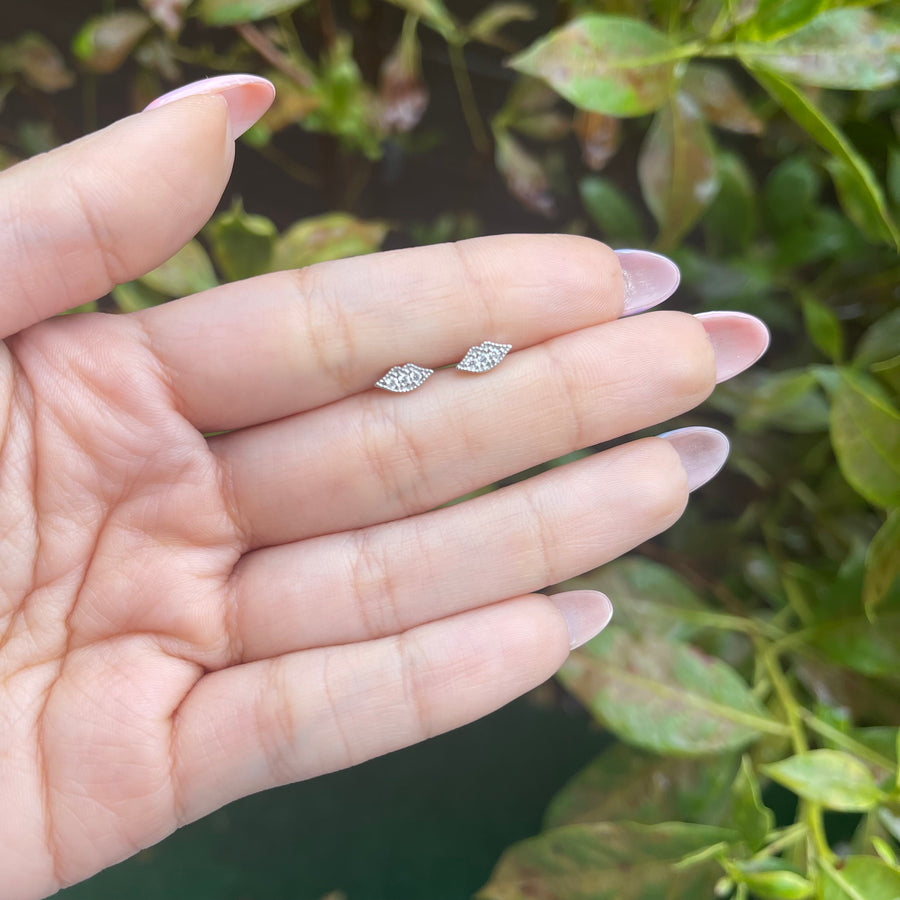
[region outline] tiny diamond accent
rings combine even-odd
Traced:
[[[481,345],[474,346],[468,350],[462,361],[457,366],[458,370],[479,373],[490,370],[501,362],[512,348],[512,344],[503,344],[485,340]]]
[[[374,386],[393,392],[408,392],[414,390],[423,384],[428,377],[433,374],[434,370],[417,366],[411,363],[400,366],[396,366],[390,369]]]

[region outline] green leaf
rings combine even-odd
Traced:
[[[839,869],[828,867],[822,874],[822,900],[896,900],[900,895],[900,872],[880,859],[867,856],[853,856],[842,860]]]
[[[741,431],[756,432],[766,428],[775,428],[794,433],[814,433],[829,430],[829,406],[821,390],[816,374],[808,369],[789,370],[772,374],[761,371],[753,374],[749,380],[753,387],[738,416],[738,425]]]
[[[775,232],[782,233],[807,219],[814,208],[818,197],[821,191],[822,179],[818,170],[805,156],[793,156],[779,163],[772,171],[766,181],[764,189],[764,200],[767,220]]]
[[[823,11],[801,28],[774,42],[750,44],[739,49],[743,59],[762,63],[766,68],[792,80],[811,85],[842,89],[875,90],[890,86],[900,79],[900,25],[864,9],[846,8]]]
[[[847,216],[872,243],[891,243],[891,236],[877,209],[870,203],[868,195],[863,189],[860,181],[856,176],[855,171],[840,159],[833,157],[826,161],[825,166],[833,180],[840,205]]]
[[[614,561],[596,570],[566,582],[565,590],[587,589],[600,591],[617,599],[616,626],[631,631],[634,635],[649,634],[672,639],[687,639],[695,634],[699,628],[686,620],[685,613],[707,611],[707,606],[689,583],[672,569],[641,556],[629,556]]]
[[[869,327],[860,340],[857,345],[853,360],[855,366],[861,368],[867,368],[876,363],[891,360],[895,355],[900,347],[900,306],[885,314]]]
[[[214,287],[218,282],[211,262],[202,245],[193,239],[165,263],[138,279],[153,290],[171,298],[182,297]]]
[[[868,676],[893,678],[900,674],[900,613],[881,614],[874,624],[864,616],[835,618],[814,627],[807,634],[807,642],[832,660]]]
[[[866,568],[863,597],[866,613],[870,618],[874,616],[878,606],[885,598],[900,573],[900,509],[894,509],[871,542],[866,557]]]
[[[587,176],[580,181],[578,186],[583,205],[591,218],[600,230],[601,236],[605,241],[625,247],[639,246],[645,243],[644,232],[637,212],[630,198],[609,180],[598,176]]]
[[[900,505],[900,415],[878,384],[869,377],[851,369],[843,368],[841,372],[841,381],[832,402],[831,429],[832,444],[843,475],[856,491],[875,506],[892,507]]]
[[[819,351],[833,362],[839,362],[843,356],[843,333],[839,322],[832,310],[815,298],[808,296],[802,299],[802,310],[806,330],[813,343]]]
[[[715,198],[703,218],[703,226],[706,244],[709,252],[716,256],[736,254],[746,249],[753,238],[757,226],[756,201],[756,189],[749,171],[739,155],[728,152],[720,152],[717,157],[717,169],[720,186]]]
[[[720,66],[692,61],[688,67],[681,84],[682,88],[695,102],[709,122],[724,129],[740,133],[755,134],[762,133],[764,126],[762,121],[750,107],[729,73]]]
[[[459,42],[462,33],[459,25],[441,0],[388,0],[394,5],[406,10],[421,19],[440,34],[447,40],[453,42]]]
[[[855,201],[867,207],[866,217],[880,220],[895,247],[900,248],[900,232],[889,211],[882,190],[869,166],[834,123],[800,90],[777,74],[747,61],[753,75],[767,91],[782,107],[809,135],[812,139],[842,162],[846,167],[845,178],[854,182],[853,193]],[[848,190],[846,180],[843,189]]]
[[[249,22],[291,11],[309,0],[197,0],[196,9],[199,16],[207,25],[220,26]]]
[[[111,294],[119,310],[124,313],[129,313],[159,305],[168,299],[165,295],[153,290],[138,280],[118,284],[112,289]]]
[[[665,898],[710,896],[712,885],[720,872],[716,864],[699,865],[683,870],[673,870],[672,866],[684,857],[715,844],[734,839],[734,832],[714,827],[673,822],[650,826],[624,822],[574,825],[556,829],[514,845],[503,854],[486,886],[476,896],[476,900],[527,900],[531,898],[563,898],[567,900],[661,900]]]
[[[657,113],[639,154],[638,175],[644,198],[660,227],[658,243],[661,248],[671,248],[694,224],[716,195],[719,186],[714,145],[706,125],[693,101],[684,94],[679,94]]]
[[[771,40],[802,27],[828,5],[828,0],[758,0],[755,13],[746,26],[741,31],[741,36],[747,35],[758,41]]]
[[[150,30],[153,24],[149,17],[139,11],[126,9],[91,18],[84,25],[74,37],[72,46],[74,55],[91,71],[103,73],[114,71],[125,61],[131,51]]]
[[[634,637],[620,627],[612,626],[599,637],[571,655],[558,674],[564,686],[583,702],[595,717],[626,742],[655,752],[680,756],[694,756],[744,747],[765,731],[779,731],[784,727],[774,721],[737,673],[725,663],[705,655],[693,647],[650,635]]]
[[[755,852],[762,847],[768,834],[776,824],[773,812],[763,803],[759,784],[754,771],[752,762],[748,756],[744,756],[737,776],[732,787],[733,800],[731,821],[740,833],[751,851]]]
[[[277,234],[276,226],[266,217],[246,213],[238,199],[230,211],[217,215],[206,227],[205,232],[209,237],[215,261],[228,280],[238,280],[261,274],[270,270]]]
[[[508,62],[517,71],[544,79],[562,96],[581,109],[617,116],[637,116],[653,111],[664,104],[673,85],[675,60],[684,56],[684,52],[663,33],[636,19],[598,14],[578,17],[562,27],[551,31]]]
[[[378,221],[364,221],[345,213],[336,212],[301,220],[290,227],[277,241],[272,266],[276,270],[304,267],[318,262],[368,254],[379,249],[388,231],[388,224]]]
[[[770,778],[804,798],[836,811],[866,811],[877,805],[883,796],[868,768],[856,758],[844,752],[827,749],[820,749],[798,754],[783,761],[762,767],[762,771]]]
[[[641,752],[618,741],[569,781],[553,799],[545,816],[544,827],[549,828],[578,823],[623,820],[648,824],[671,820],[711,823],[720,818],[727,800],[727,790],[735,771],[735,759],[730,753],[701,760],[666,758]]]
[[[746,885],[755,897],[765,900],[806,900],[813,895],[814,885],[799,874],[785,870],[776,870],[772,871],[742,871],[738,882]]]

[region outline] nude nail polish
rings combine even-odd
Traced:
[[[689,491],[693,491],[713,478],[720,470],[728,457],[730,446],[728,439],[722,432],[708,427],[692,426],[663,433],[657,436],[668,441],[676,451],[687,474]]]
[[[623,249],[615,251],[621,267],[624,281],[624,315],[630,315],[650,309],[668,299],[676,290],[680,282],[680,272],[676,264],[665,256],[646,250]]]
[[[549,597],[564,617],[569,636],[570,650],[580,646],[599,634],[608,624],[613,614],[613,609],[608,597],[600,592],[587,590],[558,593]]]
[[[696,318],[702,322],[715,352],[716,376],[717,383],[727,380],[748,368],[764,354],[769,345],[770,337],[767,327],[760,319],[744,313],[736,312],[715,311],[698,314]]]
[[[247,74],[230,74],[197,81],[183,86],[163,95],[152,102],[145,108],[145,112],[191,96],[219,94],[227,101],[232,137],[236,139],[260,119],[272,104],[275,96],[275,89],[273,84],[265,78]]]

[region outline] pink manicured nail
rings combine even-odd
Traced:
[[[237,138],[258,121],[271,105],[275,96],[275,86],[267,79],[247,74],[233,74],[209,78],[191,83],[176,89],[156,99],[147,106],[145,112],[191,96],[219,94],[224,97],[228,105],[229,117],[233,139]]]
[[[667,432],[657,436],[670,442],[678,453],[688,477],[688,487],[691,492],[706,483],[716,475],[727,459],[730,447],[728,438],[722,433],[712,428],[693,426]]]
[[[637,313],[653,307],[667,299],[674,293],[680,283],[680,272],[676,264],[666,257],[656,253],[643,250],[624,249],[615,251],[621,266],[625,286],[624,303],[624,314],[628,315]]]
[[[696,318],[701,321],[706,330],[715,352],[716,376],[717,383],[727,380],[748,368],[762,356],[768,347],[770,339],[769,331],[764,323],[756,317],[744,313],[716,311],[698,314]]]
[[[599,634],[607,625],[612,618],[613,608],[607,596],[597,591],[584,590],[559,593],[549,597],[564,617],[568,631],[570,650],[580,646]]]

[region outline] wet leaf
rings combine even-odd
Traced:
[[[887,87],[900,80],[900,24],[861,8],[829,9],[817,15],[806,24],[779,40],[768,42],[757,42],[741,46],[740,53],[744,60],[762,63],[766,67],[792,80],[811,85],[842,89],[875,90]]]
[[[488,43],[498,43],[498,32],[507,24],[517,21],[532,21],[536,16],[536,11],[530,4],[519,2],[497,2],[488,6],[480,12],[472,19],[467,28],[468,35],[472,39]]]
[[[175,35],[180,31],[184,20],[184,14],[191,0],[140,0],[141,5],[154,21],[159,25],[170,35]]]
[[[215,26],[231,25],[253,21],[291,11],[309,0],[197,0],[195,7],[197,13],[204,23]]]
[[[680,94],[657,113],[641,149],[638,161],[638,175],[644,199],[661,228],[657,243],[663,249],[671,247],[692,227],[714,198],[719,186],[714,147],[706,125],[693,101],[684,94]]]
[[[598,638],[571,655],[558,675],[564,686],[583,702],[592,714],[624,741],[654,752],[682,756],[694,756],[743,747],[755,740],[762,731],[779,728],[737,673],[726,664],[684,644],[649,635],[637,638],[620,627],[611,626]]]
[[[849,190],[845,180],[852,180],[855,202],[865,205],[867,218],[880,220],[894,245],[900,249],[900,233],[887,207],[883,192],[869,166],[843,134],[804,93],[775,73],[754,65],[751,70],[756,79],[795,121],[819,144],[844,164],[846,168],[844,190]]]
[[[812,297],[805,297],[802,301],[802,310],[807,333],[815,346],[827,357],[833,362],[840,362],[843,356],[843,333],[839,322],[833,311],[820,301]]]
[[[304,267],[318,262],[367,254],[379,249],[388,231],[388,224],[378,221],[364,221],[345,213],[330,213],[320,216],[302,220],[291,226],[276,242],[272,269],[279,270]]]
[[[388,133],[404,133],[412,130],[419,122],[427,107],[429,96],[422,76],[420,47],[416,34],[416,18],[407,15],[399,40],[391,52],[383,61],[379,76],[378,100],[380,105],[379,121],[383,130]]]
[[[832,810],[841,811],[865,811],[877,805],[883,796],[868,768],[856,758],[847,753],[828,749],[821,749],[798,754],[783,761],[765,766],[761,769],[767,776],[802,797]]]
[[[573,122],[582,152],[582,158],[590,170],[597,171],[603,169],[619,148],[621,141],[621,124],[619,119],[600,113],[578,111]]]
[[[832,444],[843,475],[855,490],[876,506],[887,507],[900,506],[900,414],[893,406],[883,390],[872,378],[854,370],[845,368],[841,371],[841,380],[832,402],[831,427]]]
[[[238,280],[261,274],[270,270],[278,231],[272,221],[265,217],[246,213],[240,201],[236,201],[231,210],[214,217],[206,227],[205,232],[209,237],[214,259],[220,270],[228,280]]]
[[[125,9],[89,19],[73,39],[73,54],[91,71],[103,73],[114,71],[122,64],[136,45],[152,29],[152,21],[141,11]]]
[[[749,171],[739,156],[728,152],[720,152],[717,157],[717,168],[719,187],[717,194],[702,220],[707,249],[715,256],[736,254],[746,249],[755,234],[757,224],[756,189]]]
[[[506,131],[495,132],[496,141],[495,162],[511,193],[530,210],[549,216],[555,212],[556,203],[551,190],[550,181],[544,166],[513,137]]]
[[[544,79],[562,96],[580,109],[616,116],[638,116],[657,109],[667,100],[673,81],[675,60],[679,57],[679,50],[665,34],[635,19],[602,15],[587,15],[575,19],[559,29],[555,29],[515,56],[509,63],[517,71]]]
[[[616,743],[570,780],[552,800],[545,817],[545,829],[576,823],[622,820],[650,824],[671,820],[711,823],[720,818],[727,801],[728,787],[734,776],[736,763],[731,753],[701,760],[666,758],[644,753],[624,744]]]
[[[650,826],[624,822],[574,825],[556,829],[514,845],[503,854],[488,883],[476,896],[476,900],[630,900],[662,900],[667,897],[707,897],[720,871],[715,863],[673,872],[672,866],[682,858],[717,843],[734,839],[734,832],[714,827],[673,822]]]
[[[807,636],[807,643],[821,652],[831,660],[868,676],[894,678],[900,675],[900,613],[893,612],[880,615],[874,624],[863,615],[832,619],[812,628]]]
[[[762,121],[751,108],[727,71],[721,67],[705,63],[691,62],[682,81],[682,88],[695,102],[709,122],[721,128],[740,133],[755,134],[762,133],[764,126]]]
[[[870,618],[874,616],[878,607],[885,598],[900,573],[900,509],[895,509],[890,514],[871,542],[866,557],[866,569],[863,598],[866,612]]]
[[[766,837],[775,825],[775,814],[763,803],[759,784],[750,757],[744,756],[737,776],[732,787],[733,800],[732,809],[732,821],[751,851],[755,852],[764,845]]]
[[[62,56],[54,45],[39,33],[29,32],[18,38],[14,43],[0,46],[0,72],[20,73],[27,83],[39,90],[50,93],[70,88],[75,82],[75,76],[66,66]]]
[[[211,262],[202,245],[197,240],[192,240],[176,254],[160,266],[138,279],[153,290],[170,298],[182,297],[214,287],[218,282]]]
[[[685,620],[684,612],[707,610],[707,606],[691,585],[673,569],[640,556],[632,556],[616,560],[600,568],[565,583],[565,590],[587,589],[600,591],[617,599],[616,626],[630,630],[635,635],[650,634],[673,639],[686,639],[698,632],[698,627]]]
[[[841,861],[840,867],[824,871],[821,876],[822,886],[821,900],[896,900],[900,895],[900,872],[880,859],[868,856],[852,856]]]

